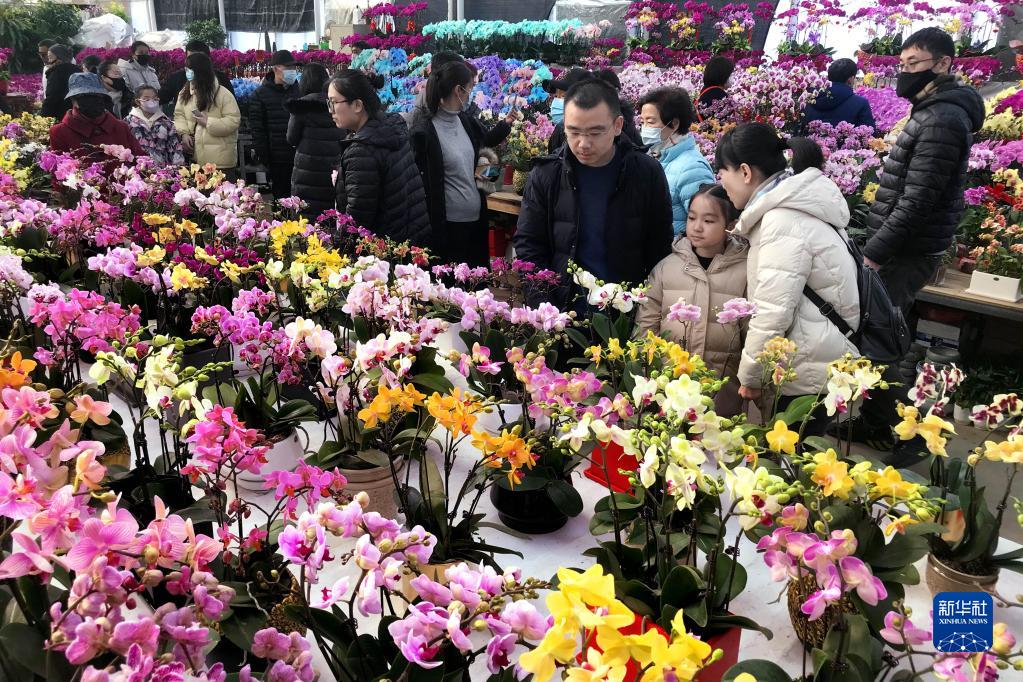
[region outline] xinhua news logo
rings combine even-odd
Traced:
[[[994,609],[992,595],[985,593],[961,592],[944,592],[934,596],[933,609],[933,643],[937,651],[949,653],[977,653],[989,650],[993,642]]]

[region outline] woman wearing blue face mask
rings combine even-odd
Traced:
[[[212,163],[232,176],[237,165],[237,144],[240,113],[236,100],[232,93],[219,84],[209,57],[203,53],[193,53],[186,58],[186,83],[180,92],[174,112],[174,126],[181,138],[185,151],[191,152],[194,162],[201,164]]]
[[[295,150],[287,141],[287,131],[290,115],[285,106],[286,102],[300,97],[296,60],[289,50],[279,50],[273,54],[270,62],[271,70],[265,77],[262,84],[254,91],[249,108],[249,120],[252,132],[255,160],[267,166],[273,195],[278,199],[291,196],[291,178],[293,170]]]
[[[684,235],[690,200],[701,185],[710,184],[716,180],[710,165],[699,150],[689,130],[696,116],[690,97],[685,90],[675,87],[657,88],[646,94],[639,102],[641,127],[640,134],[643,142],[649,149],[649,153],[660,161],[667,177],[672,206],[675,235]]]
[[[621,88],[620,81],[615,73],[609,69],[591,72],[581,68],[573,68],[561,74],[558,79],[545,82],[544,87],[552,96],[549,113],[555,128],[548,141],[548,152],[553,155],[566,141],[564,130],[564,98],[567,91],[577,83],[591,79],[603,80],[619,92]],[[637,145],[641,145],[640,138],[634,122],[635,113],[632,103],[619,99],[623,125],[621,134],[632,141]]]
[[[478,119],[466,112],[471,104],[477,73],[474,67],[463,61],[454,61],[432,71],[426,85],[426,109],[416,109],[409,124],[412,146],[425,189],[432,230],[432,250],[445,263],[468,263],[474,266],[486,265],[489,261],[488,232],[484,199],[476,184],[475,169],[481,147],[493,147],[505,139],[518,115],[514,110],[493,128],[488,131]]]

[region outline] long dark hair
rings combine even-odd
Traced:
[[[195,102],[195,108],[201,111],[208,111],[213,104],[220,86],[215,74],[210,57],[204,53],[198,52],[188,56],[185,61],[185,66],[193,70],[193,81],[186,83],[181,92],[181,103],[186,104],[191,102],[194,88]]]
[[[780,137],[776,129],[768,124],[756,122],[740,125],[725,134],[718,143],[715,152],[715,164],[718,169],[726,168],[733,169],[744,163],[759,170],[764,176],[768,177],[786,168],[787,164],[784,152],[787,148],[792,150],[792,168],[795,173],[799,173],[808,168],[822,168],[824,163],[823,152],[817,143],[807,138],[792,137],[787,140]]]
[[[329,80],[329,74],[326,68],[321,64],[312,62],[305,65],[301,73],[300,84],[300,92],[302,96],[310,94],[322,94],[325,90],[327,84]]]
[[[432,70],[426,85],[425,97],[427,108],[432,115],[436,114],[440,107],[440,101],[447,97],[459,86],[463,86],[473,80],[476,73],[470,65],[463,61],[456,61],[447,63],[437,69]]]
[[[369,117],[374,118],[380,113],[382,106],[376,91],[384,85],[384,78],[378,74],[367,74],[359,70],[351,69],[342,69],[330,81],[329,85],[334,87],[347,101],[361,100]]]

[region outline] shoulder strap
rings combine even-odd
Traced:
[[[804,285],[803,293],[831,323],[835,325],[846,338],[850,338],[855,332],[843,318],[839,315],[832,305],[824,300],[820,295],[807,285]]]

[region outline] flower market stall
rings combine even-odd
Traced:
[[[680,339],[640,331],[635,317],[649,294],[644,283],[606,283],[573,262],[564,276],[501,252],[485,267],[439,262],[428,249],[380,238],[334,209],[308,220],[298,197],[274,200],[211,165],[166,166],[107,144],[85,159],[49,149],[50,118],[0,113],[0,678],[15,680],[302,680],[515,680],[760,682],[1013,681],[1023,672],[1023,546],[1023,506],[1016,477],[1023,466],[1023,369],[981,366],[964,340],[960,358],[913,361],[895,418],[894,437],[922,444],[910,468],[888,466],[842,437],[809,435],[813,415],[848,416],[889,388],[884,366],[852,355],[828,358],[820,393],[782,401],[804,348],[777,336],[749,355],[766,391],[756,406],[725,417],[714,406],[727,384],[694,349],[690,334],[702,320],[736,339],[761,310],[740,296],[703,309],[687,300],[667,301],[664,316],[684,329]],[[691,130],[697,149],[710,159],[721,136],[740,123],[759,120],[818,142],[828,176],[849,204],[851,235],[861,236],[884,161],[910,110],[891,84],[903,29],[916,20],[946,22],[965,58],[956,60],[957,75],[981,86],[997,71],[986,52],[1002,4],[951,3],[944,12],[877,1],[863,12],[828,1],[783,7],[784,41],[772,55],[750,49],[753,23],[776,13],[765,5],[633,2],[624,15],[625,40],[578,20],[441,22],[419,27],[417,3],[371,8],[372,30],[356,53],[310,50],[297,58],[363,69],[385,76],[379,99],[391,113],[413,110],[435,50],[462,50],[479,73],[471,98],[485,121],[521,112],[497,154],[510,177],[487,201],[493,212],[518,213],[522,184],[556,129],[544,83],[572,64],[614,69],[628,103],[666,84],[700,94],[707,58],[724,53],[737,60],[728,98],[712,105]],[[970,154],[965,213],[941,283],[924,288],[919,300],[1022,321],[1023,91],[1014,79],[987,98],[987,118]],[[858,55],[864,75],[856,89],[873,109],[876,127],[806,123],[802,112],[827,88],[827,26],[870,25],[872,44]],[[934,597],[951,591],[990,608],[990,637],[944,639]],[[231,73],[242,107],[269,54],[213,50],[214,65]],[[536,300],[569,282],[574,296],[566,311]],[[154,53],[161,74],[181,66],[182,53]]]

